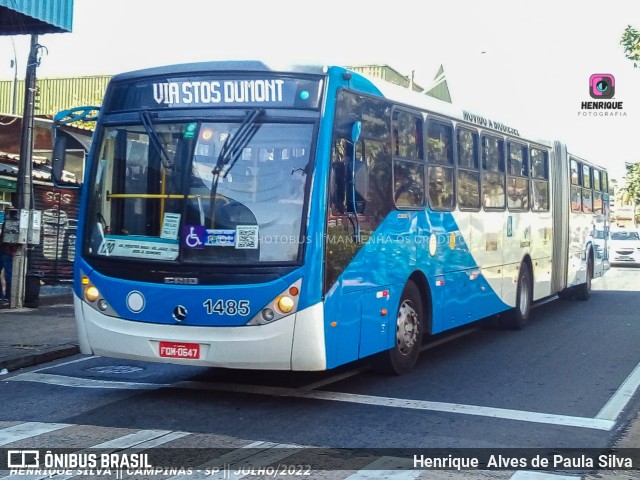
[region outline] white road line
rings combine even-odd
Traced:
[[[10,381],[37,381],[64,386],[93,388],[132,389],[155,389],[168,387],[173,388],[258,394],[285,397],[307,398],[397,408],[471,415],[528,422],[603,430],[610,430],[615,426],[615,421],[608,419],[571,416],[471,405],[395,398],[326,391],[304,390],[289,388],[251,385],[186,381],[173,384],[159,384],[124,382],[116,382],[66,377],[56,375],[27,373],[6,379]]]
[[[370,479],[375,480],[381,479],[398,480],[412,480],[424,473],[420,470],[412,470],[413,464],[413,460],[393,457],[384,456],[379,458],[369,464],[364,468],[346,478],[345,480],[366,480]]]
[[[313,391],[299,394],[299,397],[373,405],[389,407],[472,415],[528,422],[577,427],[601,430],[611,430],[616,423],[612,421],[583,417],[569,416],[535,412],[460,404],[394,398],[333,392]]]
[[[138,382],[107,381],[103,380],[64,376],[60,375],[28,372],[28,373],[21,374],[5,379],[8,381],[19,381],[36,382],[61,386],[81,388],[127,389],[157,389],[171,386],[171,384],[158,384]]]
[[[6,445],[14,442],[33,437],[71,426],[70,424],[54,423],[27,422],[5,428],[0,430],[0,446]]]
[[[578,480],[582,477],[579,475],[569,475],[548,473],[544,472],[532,471],[518,471],[510,477],[510,480]]]
[[[250,444],[225,454],[195,468],[191,475],[179,476],[172,477],[167,480],[197,480],[201,479],[216,480],[238,480],[248,475],[250,473],[242,473],[241,467],[246,467],[255,466],[255,468],[265,467],[275,462],[299,452],[302,447],[298,445],[280,444],[269,442],[254,442]],[[240,472],[235,473],[235,469],[240,469]]]
[[[72,364],[89,360],[96,358],[101,358],[98,356],[87,356],[82,358],[60,363],[54,365],[41,368],[29,371],[31,372],[29,373],[33,373],[55,368]]]
[[[630,401],[640,385],[640,363],[635,368],[614,394],[596,416],[595,418],[615,421]]]
[[[173,385],[174,387],[181,388],[260,394],[275,396],[283,396],[345,402],[389,407],[472,415],[512,420],[604,430],[611,430],[616,423],[610,420],[552,414],[470,405],[394,398],[336,392],[320,391],[305,391],[287,388],[250,385],[197,382],[181,382]]]

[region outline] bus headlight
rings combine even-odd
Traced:
[[[293,309],[295,305],[294,300],[291,298],[287,296],[280,296],[277,302],[277,306],[280,311],[284,313],[290,313]]]
[[[259,313],[252,318],[247,324],[249,326],[264,325],[273,322],[290,314],[295,313],[298,307],[299,299],[299,295],[302,279],[299,279],[288,287],[288,288],[266,305],[262,309]]]
[[[100,294],[98,290],[95,286],[91,285],[85,289],[84,296],[85,294],[85,299],[90,302],[93,302],[97,300],[100,296]]]

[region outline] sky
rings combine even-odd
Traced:
[[[612,177],[623,177],[625,162],[640,162],[640,63],[627,60],[619,40],[628,24],[640,30],[640,2],[636,0],[583,0],[579,2],[562,0],[458,0],[454,1],[380,0],[236,0],[228,2],[200,0],[74,0],[73,33],[41,35],[38,42],[47,48],[36,74],[43,78],[108,74],[161,65],[209,60],[262,60],[281,64],[298,63],[350,65],[387,64],[407,76],[414,72],[416,84],[429,88],[439,66],[443,65],[453,101],[459,107],[509,125],[538,138],[564,140],[572,152],[609,169]],[[585,116],[580,104],[593,101],[589,94],[589,77],[598,72],[615,76],[615,102],[623,101],[624,116]],[[13,79],[14,72],[10,65],[15,47],[19,78],[23,78],[30,37],[24,36],[0,37],[0,79]]]

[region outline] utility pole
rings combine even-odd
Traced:
[[[17,207],[21,216],[26,212],[33,211],[32,157],[33,143],[36,78],[36,69],[39,63],[38,56],[40,46],[38,44],[38,35],[31,35],[31,45],[26,69],[24,103],[24,110],[22,124],[20,155],[16,193]],[[24,299],[26,279],[29,260],[28,242],[32,235],[32,225],[31,216],[29,214],[27,230],[27,242],[18,244],[18,250],[14,256],[13,263],[13,271],[11,291],[11,308],[22,308]]]
[[[11,62],[11,66],[14,70],[13,86],[12,99],[12,114],[15,115],[17,110],[16,111],[17,105],[17,87],[18,83],[17,78],[17,73],[18,69],[17,62],[17,57],[16,52],[15,43],[12,36],[12,42],[13,48],[14,58]]]

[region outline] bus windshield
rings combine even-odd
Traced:
[[[99,158],[92,183],[85,252],[90,256],[131,258],[203,264],[248,265],[265,262],[296,262],[301,258],[304,194],[308,190],[310,153],[313,131],[313,124],[248,122],[247,118],[234,122],[189,122],[152,124],[148,117],[141,115],[139,124],[105,127],[98,150]]]

